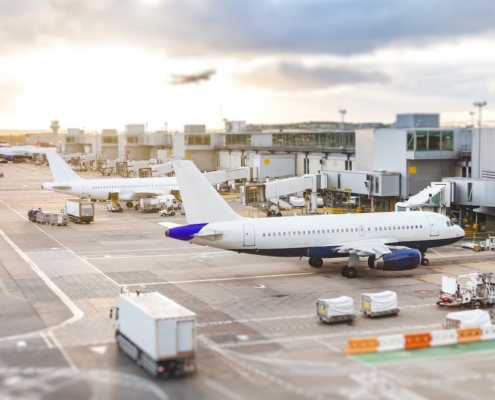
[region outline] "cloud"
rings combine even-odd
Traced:
[[[328,89],[346,85],[373,83],[385,84],[391,80],[388,76],[380,72],[374,71],[365,71],[348,67],[333,67],[323,66],[309,67],[297,62],[280,62],[266,65],[257,68],[248,73],[236,74],[234,78],[242,84],[248,85],[281,92],[302,92]]]
[[[374,0],[287,0],[283,1],[253,0],[244,2],[228,0],[104,0],[90,1],[68,0],[0,0],[0,51],[17,51],[56,43],[95,45],[128,43],[161,51],[176,57],[219,56],[234,56],[242,54],[328,54],[345,55],[366,53],[388,46],[421,46],[435,42],[456,39],[468,36],[495,34],[494,6],[487,0]]]

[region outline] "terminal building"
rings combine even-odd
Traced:
[[[495,146],[495,128],[465,127],[441,127],[439,114],[399,114],[395,123],[387,127],[380,124],[359,124],[352,128],[348,126],[263,129],[247,124],[243,121],[226,121],[224,131],[208,132],[205,125],[185,125],[183,132],[158,131],[151,133],[146,131],[144,124],[127,124],[123,133],[113,129],[105,129],[97,133],[87,133],[79,129],[68,129],[66,134],[58,135],[61,150],[67,153],[97,153],[102,159],[135,160],[156,159],[163,163],[174,157],[192,159],[199,169],[208,171],[246,167],[258,168],[258,184],[275,177],[279,179],[307,174],[327,174],[329,198],[332,205],[339,205],[353,195],[359,196],[360,205],[379,211],[392,211],[397,202],[404,202],[421,192],[435,182],[449,181],[454,183],[452,191],[453,205],[447,206],[447,213],[452,208],[461,208],[461,214],[473,220],[480,216],[486,221],[487,228],[494,230],[495,208],[495,160],[489,151]]]

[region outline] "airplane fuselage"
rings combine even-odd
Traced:
[[[83,179],[66,181],[45,183],[42,186],[43,189],[51,190],[62,193],[95,200],[107,200],[109,197],[109,193],[118,193],[119,200],[128,201],[135,201],[145,197],[149,197],[153,195],[170,194],[171,190],[178,190],[177,180],[174,178],[161,177],[159,178],[129,178],[107,179]]]
[[[442,246],[454,243],[462,239],[465,232],[443,215],[429,212],[386,213],[356,214],[249,219],[245,218],[238,220],[205,224],[198,224],[175,228],[170,228],[167,232],[168,236],[178,239],[187,240],[197,244],[239,252],[273,256],[292,257],[307,257],[330,258],[349,255],[332,251],[344,243],[375,240],[389,245],[404,246],[424,251],[428,248]]]

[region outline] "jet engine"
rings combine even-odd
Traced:
[[[373,269],[376,268],[385,271],[396,271],[409,270],[417,268],[420,263],[421,258],[421,254],[418,250],[414,249],[403,249],[390,253],[384,254],[379,260],[375,260],[375,256],[370,256],[368,259],[368,266]]]

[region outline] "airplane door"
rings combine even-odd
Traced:
[[[365,227],[363,225],[359,225],[359,236],[363,236],[361,237],[365,236]]]
[[[82,195],[87,195],[89,194],[88,189],[88,182],[85,180],[83,180],[82,183]]]
[[[254,231],[254,226],[249,224],[245,224],[244,227],[244,246],[254,246],[255,244]]]
[[[428,219],[430,227],[430,236],[438,236],[439,234],[439,230],[437,220],[434,216],[428,216]]]

